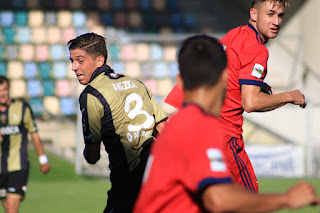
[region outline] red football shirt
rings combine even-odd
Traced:
[[[201,192],[208,186],[214,184],[231,183],[232,179],[224,161],[224,154],[222,150],[223,144],[223,135],[220,123],[216,117],[206,113],[198,106],[194,104],[188,104],[175,114],[167,124],[153,145],[150,157],[147,164],[144,178],[141,190],[134,209],[134,213],[171,212],[186,212],[190,213],[197,212],[201,212],[199,200],[201,200]]]
[[[226,48],[226,52],[228,60],[228,82],[226,98],[223,106],[221,112],[220,120],[227,134],[239,138],[242,134],[243,117],[242,115],[244,111],[242,107],[241,96],[241,92],[240,88],[241,84],[261,86],[267,73],[268,50],[264,45],[262,40],[255,28],[249,23],[247,25],[238,27],[229,31],[220,41]],[[165,100],[165,102],[179,109],[183,102],[183,91],[176,85]]]

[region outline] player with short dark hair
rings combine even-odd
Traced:
[[[29,175],[29,171],[28,148],[27,144],[28,140],[28,133],[30,133],[33,144],[39,156],[40,165],[40,169],[43,174],[46,174],[50,169],[50,165],[44,151],[43,146],[39,137],[36,121],[32,111],[28,103],[23,100],[10,98],[9,93],[10,88],[8,79],[4,76],[0,76],[0,198],[6,213],[18,213],[21,200],[24,199],[27,188],[27,183]]]
[[[225,131],[225,148],[227,151],[227,162],[235,181],[253,192],[258,192],[258,182],[249,158],[245,150],[242,134],[243,116],[243,112],[263,112],[273,110],[289,103],[300,106],[304,108],[306,104],[304,96],[299,90],[275,94],[272,88],[264,82],[267,72],[268,51],[264,44],[278,35],[285,11],[289,4],[289,0],[253,0],[251,9],[249,22],[247,25],[238,27],[229,31],[220,41],[225,46],[228,59],[228,84],[225,102],[222,107],[220,120]],[[178,108],[181,106],[183,98],[183,90],[176,85],[165,100],[166,103]]]
[[[72,69],[75,73],[80,83],[87,86],[81,94],[79,99],[82,118],[83,131],[85,143],[84,156],[87,162],[94,165],[100,158],[100,146],[102,141],[109,157],[110,167],[111,172],[110,179],[112,186],[108,193],[108,198],[107,205],[104,212],[122,213],[131,212],[139,190],[145,166],[151,145],[155,139],[155,135],[160,131],[167,117],[147,87],[141,82],[125,75],[121,74],[117,74],[106,64],[107,58],[107,51],[105,38],[94,33],[87,33],[69,41],[68,43],[72,65]]]
[[[190,90],[198,88],[198,87],[207,85],[209,87],[214,84],[219,80],[220,75],[226,66],[227,62],[226,55],[221,53],[217,51],[217,48],[206,48],[205,45],[218,45],[215,41],[204,36],[198,38],[197,41],[198,41],[197,46],[188,44],[195,41],[193,39],[185,40],[182,45],[181,49],[179,52],[178,64],[180,70],[184,71],[180,73],[183,80],[184,90]],[[190,60],[191,56],[193,56],[194,60]],[[193,71],[197,68],[197,72]],[[209,71],[212,70],[212,72]]]
[[[158,212],[167,213],[222,212],[266,212],[286,208],[295,209],[320,202],[320,198],[315,195],[313,186],[305,182],[297,184],[288,191],[280,194],[261,194],[253,193],[234,183],[226,163],[224,143],[223,139],[224,135],[221,124],[218,120],[227,85],[227,79],[226,56],[222,46],[215,38],[203,35],[188,37],[183,43],[178,55],[178,61],[180,73],[177,78],[177,82],[184,91],[184,103],[180,111],[173,115],[162,131],[153,147],[147,163],[142,186],[133,213],[153,213]]]

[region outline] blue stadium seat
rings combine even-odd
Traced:
[[[16,13],[15,11],[14,19],[14,23],[19,26],[26,26],[28,22],[28,18],[27,13],[26,11],[17,11]]]
[[[58,61],[53,63],[53,77],[56,79],[62,79],[66,78],[66,66],[65,62],[62,62]]]
[[[2,28],[0,28],[0,42],[3,42],[4,39],[3,32]]]
[[[5,75],[6,77],[7,73],[7,64],[4,62],[0,62],[0,75]]]
[[[37,76],[37,66],[35,62],[28,62],[24,63],[24,77],[28,79],[35,79]]]
[[[5,27],[10,26],[12,26],[14,22],[14,13],[10,11],[4,11],[0,13],[0,21],[1,21],[0,25]]]
[[[183,22],[185,26],[189,28],[193,28],[196,27],[196,18],[194,14],[190,13],[185,13],[183,19],[184,19]]]
[[[55,92],[55,85],[54,81],[50,80],[43,80],[42,82],[43,92],[43,96],[54,96]]]
[[[33,97],[37,96],[41,96],[43,91],[42,90],[42,86],[39,80],[33,79],[32,80],[28,80],[27,83],[27,92],[29,96]]]
[[[115,60],[119,60],[120,49],[118,45],[114,44],[109,44],[108,47],[109,54],[108,56],[112,61]]]
[[[115,71],[113,72],[120,73],[124,73],[125,67],[123,62],[114,62],[113,64],[112,62],[112,66],[111,68]]]
[[[168,68],[166,63],[164,62],[156,62],[154,65],[154,70],[155,78],[164,78],[168,77]]]
[[[74,115],[77,113],[76,108],[77,110],[76,104],[76,100],[72,98],[66,97],[62,97],[64,98],[60,98],[60,110],[62,114],[67,116]]]
[[[179,73],[179,70],[176,62],[172,62],[168,63],[169,72],[171,77],[171,78],[175,78]]]
[[[3,30],[4,39],[5,43],[10,44],[14,43],[15,33],[16,33],[13,27],[4,27]]]
[[[145,10],[148,11],[152,9],[152,0],[140,0],[139,3],[139,7],[141,10]]]
[[[162,60],[163,56],[163,47],[162,49],[161,45],[153,43],[153,44],[150,45],[150,58],[153,60]]]
[[[40,77],[40,78],[44,80],[46,79],[50,79],[51,77],[51,64],[47,62],[42,62],[38,64],[39,71]]]
[[[78,27],[74,30],[76,31],[76,36],[80,36],[81,35],[89,32],[88,28],[84,27]]]
[[[19,43],[29,43],[31,40],[31,32],[30,28],[26,27],[19,27],[17,28],[16,29],[16,41]]]
[[[81,27],[85,26],[87,18],[85,14],[86,13],[80,12],[73,12],[72,15],[72,24],[76,27]]]
[[[113,26],[114,24],[114,15],[112,13],[104,12],[102,14],[101,12],[100,19],[101,23],[105,26]]]
[[[0,60],[5,59],[3,57],[4,49],[2,45],[0,47]]]
[[[60,44],[54,44],[50,46],[50,58],[53,60],[57,60],[64,59],[65,51],[64,46]]]
[[[124,0],[112,0],[111,5],[112,9],[117,10],[122,10],[126,9],[124,7]]]
[[[26,0],[12,0],[12,4],[13,8],[18,9],[25,9],[26,5]]]
[[[179,0],[167,0],[166,3],[168,9],[171,10],[175,11],[179,9]]]
[[[29,102],[32,109],[33,113],[37,116],[41,115],[44,111],[43,100],[41,98],[33,97],[32,97]]]
[[[179,13],[173,13],[170,18],[171,20],[171,26],[176,27],[181,27],[183,24],[183,18],[181,14]]]

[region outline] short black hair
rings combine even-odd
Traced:
[[[2,83],[7,82],[7,83],[9,87],[9,81],[7,77],[0,75],[0,84],[4,84]]]
[[[80,49],[84,51],[94,59],[95,59],[101,55],[105,58],[104,64],[105,63],[106,63],[108,55],[108,53],[106,44],[106,40],[107,39],[102,36],[95,33],[87,33],[77,37],[74,39],[70,40],[67,44],[69,48],[69,50]]]
[[[284,4],[282,5],[286,8],[290,6],[290,0],[252,0],[251,5],[252,9],[253,8],[257,5],[255,4],[262,3],[269,1],[273,3],[275,3]]]
[[[212,86],[217,83],[220,76],[223,71],[227,65],[227,59],[226,54],[222,45],[213,37],[205,35],[196,35],[188,38],[184,40],[179,51],[178,56],[178,63],[180,72],[185,90],[191,90],[196,89],[203,86],[208,87]]]

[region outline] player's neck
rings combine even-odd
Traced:
[[[6,102],[8,103],[2,104],[0,104],[0,111],[3,112],[7,110],[8,106],[11,102],[11,99],[10,99]]]
[[[256,30],[261,38],[264,44],[266,44],[268,42],[269,38],[267,38],[261,34],[257,28],[256,22],[255,22],[250,19],[249,22]]]
[[[207,88],[200,88],[190,91],[185,91],[185,102],[191,102],[196,104],[203,108],[203,110],[218,117],[220,116],[220,112],[222,104],[222,100],[220,93],[217,89]]]

